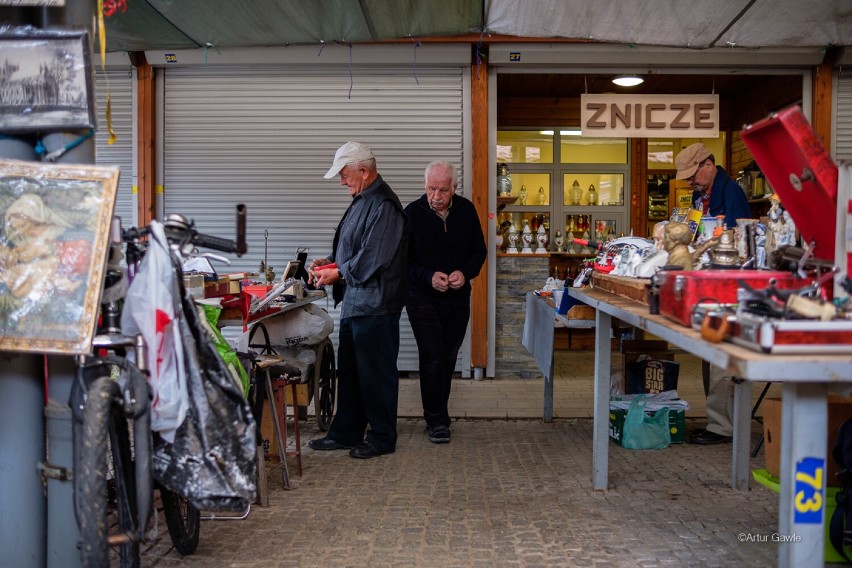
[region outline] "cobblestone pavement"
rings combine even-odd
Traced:
[[[675,445],[660,451],[630,451],[610,444],[610,490],[591,490],[591,419],[561,419],[547,425],[539,420],[459,420],[452,423],[452,443],[436,445],[427,441],[421,419],[400,419],[397,452],[371,460],[353,460],[344,451],[318,452],[306,448],[307,440],[321,435],[310,422],[302,436],[304,472],[289,492],[282,489],[277,472],[270,466],[270,507],[255,507],[244,521],[202,521],[199,549],[187,558],[173,550],[166,531],[145,553],[142,566],[239,568],[336,566],[343,567],[647,566],[744,567],[775,566],[778,548],[770,536],[777,532],[778,496],[755,482],[748,494],[730,489],[731,446]],[[740,535],[752,535],[751,542],[740,542]],[[751,465],[763,468],[761,456]],[[701,424],[688,419],[688,429]]]

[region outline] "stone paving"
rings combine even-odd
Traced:
[[[172,549],[165,529],[143,557],[143,566],[232,568],[337,566],[344,567],[647,566],[744,567],[775,566],[778,496],[754,482],[748,494],[730,489],[731,446],[675,445],[660,451],[631,451],[610,444],[610,490],[591,490],[591,419],[559,419],[546,425],[539,420],[460,420],[453,422],[451,444],[434,445],[426,440],[422,419],[404,418],[399,421],[399,441],[396,453],[369,460],[352,460],[345,451],[317,452],[307,448],[307,440],[321,436],[312,421],[305,426],[302,439],[304,472],[289,492],[281,488],[280,477],[270,465],[270,507],[255,507],[244,521],[202,521],[200,546],[194,555],[183,557]],[[763,467],[762,455],[753,460],[753,467]],[[752,535],[752,542],[740,542],[741,535]],[[690,418],[687,428],[701,425]]]

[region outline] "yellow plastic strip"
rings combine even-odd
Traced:
[[[162,185],[155,185],[155,193],[161,195],[164,193],[164,186]]]
[[[104,21],[104,5],[103,0],[98,0],[97,7],[99,43],[101,63],[102,68],[106,80],[107,88],[106,116],[107,128],[109,135],[107,143],[111,145],[118,139],[113,129],[112,123],[111,106],[111,96],[108,76],[105,68],[106,46],[106,31]]]

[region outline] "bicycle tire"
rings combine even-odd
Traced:
[[[190,555],[194,553],[198,545],[200,529],[200,511],[189,502],[187,498],[177,493],[161,487],[160,494],[167,526],[174,547],[181,555]]]
[[[139,566],[139,544],[138,531],[134,529],[136,511],[134,474],[130,456],[130,442],[127,421],[120,409],[113,403],[121,397],[119,385],[109,377],[101,377],[92,382],[89,388],[83,419],[81,452],[78,476],[81,497],[79,501],[79,525],[81,541],[81,560],[84,567],[101,568],[110,564],[109,528],[109,517],[106,473],[108,469],[107,453],[111,448],[116,485],[117,512],[119,531],[129,536],[119,547],[120,564],[124,568],[134,568]]]

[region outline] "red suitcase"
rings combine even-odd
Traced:
[[[822,144],[798,106],[793,106],[771,115],[767,118],[745,127],[741,134],[742,139],[769,182],[780,198],[782,204],[789,212],[805,244],[815,243],[814,256],[820,259],[834,261],[835,255],[838,167]]]
[[[676,271],[662,270],[655,274],[659,288],[660,306],[660,313],[668,318],[685,326],[691,326],[691,314],[693,307],[699,303],[733,304],[737,302],[737,291],[740,286],[738,282],[743,281],[754,289],[764,289],[769,286],[769,280],[775,278],[777,288],[786,289],[800,288],[810,284],[811,280],[801,279],[788,272],[761,270],[718,270]]]

